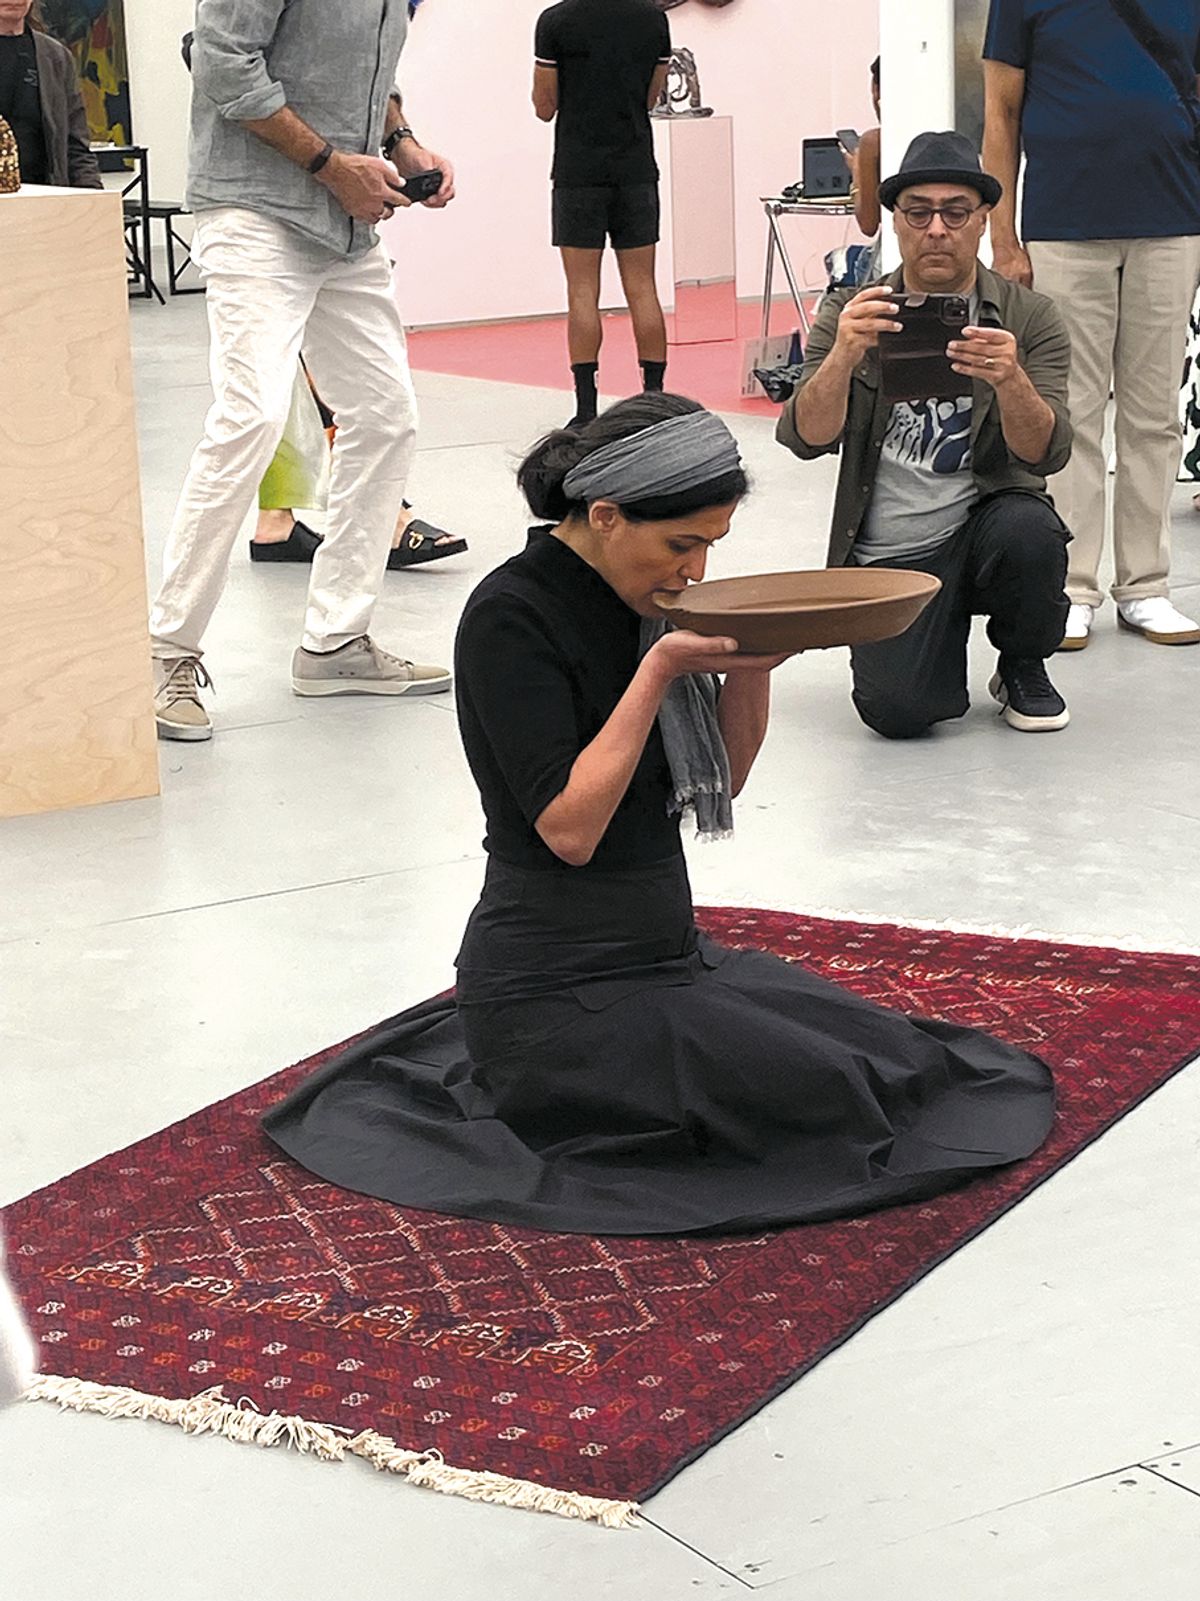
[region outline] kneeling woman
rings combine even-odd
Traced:
[[[657,395],[622,402],[583,429],[548,436],[521,467],[520,482],[534,513],[552,521],[478,587],[466,607],[457,642],[459,726],[487,819],[487,880],[457,956],[457,995],[406,1011],[316,1073],[264,1119],[267,1132],[285,1151],[326,1180],[407,1206],[550,1230],[610,1234],[729,1232],[840,1216],[929,1195],[1036,1150],[1053,1121],[1054,1084],[1041,1061],[979,1032],[889,1012],[775,957],[718,948],[697,933],[680,839],[680,810],[693,807],[702,833],[722,835],[766,731],[772,659],[738,654],[735,643],[665,630],[653,601],[700,579],[747,486],[735,440],[720,420],[681,397]]]

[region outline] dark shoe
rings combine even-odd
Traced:
[[[450,538],[445,531],[421,519],[413,519],[406,528],[399,545],[390,551],[387,563],[388,570],[398,570],[466,552],[469,546],[464,538]]]
[[[252,562],[276,562],[311,563],[323,540],[321,536],[315,533],[301,522],[295,521],[287,540],[272,542],[250,540],[250,557]]]
[[[1066,727],[1070,719],[1066,704],[1049,679],[1044,661],[1038,658],[1012,658],[1001,654],[996,672],[989,684],[989,693],[1001,705],[1003,718],[1010,726],[1022,732],[1053,731]]]

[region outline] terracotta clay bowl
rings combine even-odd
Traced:
[[[676,598],[658,600],[659,610],[677,627],[710,636],[728,636],[737,640],[743,652],[759,654],[794,652],[876,642],[898,636],[910,627],[941,587],[940,580],[926,573],[902,569],[853,567],[766,574],[694,584]]]

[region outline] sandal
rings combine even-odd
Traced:
[[[316,534],[300,521],[295,521],[287,539],[283,541],[270,542],[250,540],[250,558],[252,562],[276,562],[311,563],[323,540],[323,536]]]
[[[446,531],[418,518],[408,524],[399,546],[391,550],[387,564],[388,570],[398,570],[466,552],[469,544],[462,538],[449,538]]]

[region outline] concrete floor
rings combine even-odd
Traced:
[[[0,1418],[0,1598],[9,1601],[156,1601],[171,1598],[471,1601],[765,1595],[777,1601],[860,1601],[879,1595],[953,1601],[1169,1601],[1193,1593],[1200,1564],[1200,1395],[1196,1375],[1199,1074],[1181,1075],[1098,1144],[653,1499],[640,1531],[617,1533],[439,1498],[360,1469],[259,1452],[162,1428],[18,1407]],[[0,899],[7,1115],[0,1130],[0,1201],[10,1200],[446,985],[457,937],[481,877],[480,820],[447,699],[414,703],[297,701],[287,687],[307,572],[249,566],[242,547],[208,646],[220,733],[208,747],[163,746],[163,799],[0,825]],[[779,673],[773,733],[740,810],[737,841],[693,852],[696,899],[981,926],[1025,927],[1152,948],[1200,948],[1197,866],[1200,650],[1168,652],[1117,632],[1107,607],[1090,650],[1053,665],[1075,718],[1066,733],[1035,739],[1008,731],[986,701],[989,649],[976,640],[977,709],[930,741],[892,746],[868,736],[851,714],[844,653],[801,658]],[[428,375],[414,497],[426,514],[471,538],[470,556],[389,579],[375,629],[383,641],[424,659],[446,659],[457,614],[472,585],[524,540],[511,469],[518,449],[564,415],[563,394]],[[202,306],[134,307],[150,573],[156,573],[170,509],[207,401]],[[821,560],[833,467],[798,465],[773,445],[766,422],[735,420],[757,483],[715,565],[723,573],[816,564]],[[1200,522],[1180,489],[1176,539],[1178,599],[1200,609]]]

